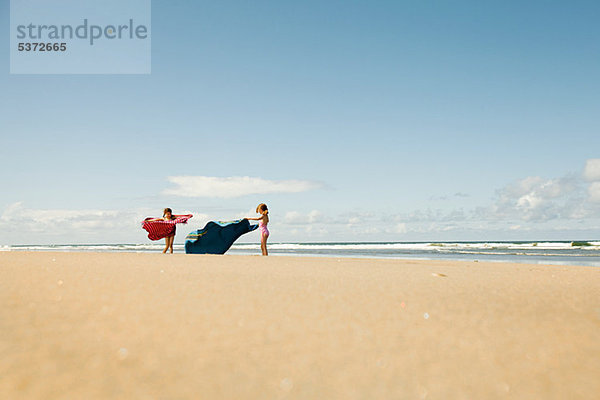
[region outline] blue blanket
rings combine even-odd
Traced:
[[[185,250],[187,254],[224,254],[239,237],[244,234],[252,231],[258,228],[258,225],[251,225],[247,219],[242,219],[228,222],[212,221],[208,222],[203,229],[191,233],[187,235],[185,245]]]

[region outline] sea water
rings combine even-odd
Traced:
[[[470,242],[349,242],[327,243],[268,243],[269,255],[374,258],[474,261],[514,262],[521,263],[600,266],[600,241],[582,241]],[[80,251],[103,252],[134,252],[149,253],[162,252],[164,243],[148,243],[146,244],[98,244],[22,245],[0,246],[0,251],[64,251],[75,252]],[[235,243],[227,254],[238,255],[260,254],[260,245],[256,243]],[[174,244],[174,252],[184,253],[184,244]]]

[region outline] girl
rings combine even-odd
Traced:
[[[171,208],[165,208],[163,212],[163,218],[147,218],[142,222],[142,227],[149,232],[148,238],[152,240],[157,240],[165,238],[165,248],[162,253],[166,253],[169,249],[169,253],[173,253],[173,244],[176,231],[176,223],[187,223],[188,219],[192,218],[193,214],[181,215],[173,215]]]
[[[257,206],[256,212],[262,215],[256,218],[248,218],[248,220],[255,220],[259,221],[259,230],[261,234],[261,248],[263,257],[268,255],[267,246],[267,240],[269,236],[269,232],[267,226],[269,222],[268,211],[266,204],[262,203]]]

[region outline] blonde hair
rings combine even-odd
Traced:
[[[256,211],[257,213],[265,215],[266,214],[268,214],[268,209],[266,204],[264,203],[262,203],[257,206]]]

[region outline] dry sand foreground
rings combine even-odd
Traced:
[[[147,254],[37,253],[0,252],[0,399],[477,399],[598,399],[600,395],[600,272],[598,268],[455,262],[240,256],[207,256]]]

